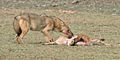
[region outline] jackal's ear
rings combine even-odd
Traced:
[[[49,16],[45,13],[44,13],[42,14],[40,15],[42,16]]]

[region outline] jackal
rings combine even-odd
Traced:
[[[69,38],[70,38],[74,35],[73,34],[70,29],[68,25],[65,25],[67,24],[60,19],[60,18],[53,16],[40,15],[32,13],[23,13],[21,14],[20,14],[14,17],[14,19],[13,26],[16,33],[17,34],[16,39],[17,43],[20,43],[20,40],[26,35],[29,30],[36,31],[41,31],[45,36],[46,43],[47,42],[52,42],[53,40],[53,39],[50,33],[48,32],[51,31],[58,30],[56,31],[61,32]]]

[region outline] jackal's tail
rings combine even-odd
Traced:
[[[20,27],[19,22],[20,16],[16,16],[14,17],[13,26],[15,33],[16,31],[17,36],[19,36],[20,35],[22,31]]]

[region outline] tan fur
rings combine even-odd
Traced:
[[[79,34],[78,34],[76,39],[75,37],[75,42],[82,41],[87,42],[85,43],[89,43],[91,39],[90,37],[84,34]]]
[[[53,39],[50,33],[48,32],[51,31],[56,30],[63,33],[69,38],[73,36],[73,34],[67,25],[60,19],[56,17],[52,16],[45,16],[39,15],[32,13],[22,13],[22,14],[15,16],[14,19],[13,26],[15,31],[17,35],[16,39],[17,43],[20,43],[20,39],[21,39],[26,35],[29,30],[36,31],[41,31],[45,36],[46,42],[52,42],[53,40]]]
[[[66,36],[60,36],[57,40],[53,42],[45,43],[45,45],[56,45],[54,44],[59,45],[65,45],[72,46],[74,43],[74,38],[77,38],[75,37],[69,38],[71,39],[64,37]]]
[[[80,45],[76,43],[83,42],[84,44],[82,45],[90,45],[92,43],[93,44],[102,45],[100,44],[107,45],[111,45],[104,42],[105,39],[95,39],[91,38],[88,36],[84,34],[79,34],[78,33],[77,38],[73,39],[75,40],[75,44]]]
[[[60,36],[56,41],[48,43],[44,43],[47,45],[55,45],[53,44],[62,45],[66,45],[71,46],[76,45],[80,45],[84,46],[89,45],[101,45],[112,46],[109,44],[105,43],[104,39],[93,39],[86,35],[82,34],[77,34],[79,35],[74,36],[71,38],[70,39],[63,36]]]

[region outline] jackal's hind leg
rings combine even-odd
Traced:
[[[21,41],[19,40],[22,40],[25,35],[26,35],[29,30],[29,26],[28,22],[24,20],[20,20],[19,25],[20,23],[21,34],[19,36],[18,35],[16,40],[19,45]]]

